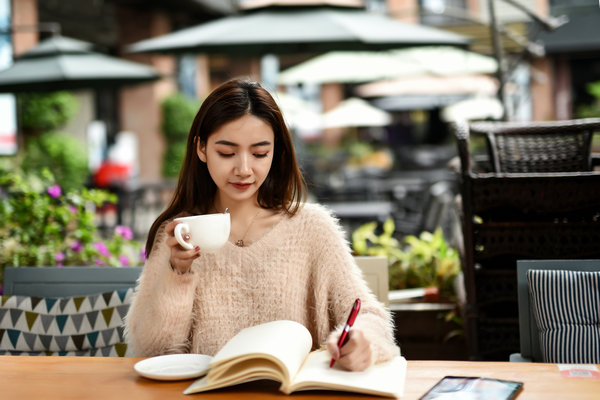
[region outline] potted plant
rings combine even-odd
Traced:
[[[400,240],[395,237],[395,225],[392,219],[388,219],[381,227],[377,222],[366,223],[352,233],[353,250],[357,255],[384,256],[388,258],[389,287],[390,291],[390,308],[396,324],[396,337],[404,353],[413,358],[426,359],[464,359],[466,349],[462,334],[462,326],[455,288],[461,273],[458,251],[447,244],[440,227],[433,232],[422,231],[419,236],[409,235]]]
[[[97,227],[96,208],[108,202],[116,202],[115,195],[103,190],[82,188],[65,192],[56,182],[49,170],[43,169],[39,175],[26,175],[21,171],[0,167],[0,235],[3,239],[0,243],[0,278],[3,282],[4,270],[8,267],[42,267],[67,268],[71,266],[97,268],[140,266],[145,258],[140,244],[134,240],[132,230],[125,226],[116,226],[113,232],[107,237],[101,236]]]

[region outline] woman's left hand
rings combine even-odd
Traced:
[[[337,345],[339,337],[339,333],[335,332],[330,334],[327,340],[327,348],[333,359],[344,368],[351,371],[361,371],[366,369],[374,363],[374,355],[370,342],[366,337],[363,331],[358,327],[353,327],[350,331],[348,340],[339,351]]]

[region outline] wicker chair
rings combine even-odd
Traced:
[[[481,122],[469,124],[470,135],[486,135],[491,167],[493,172],[561,172],[590,171],[593,167],[591,152],[591,144],[594,131],[600,131],[600,119],[588,119],[542,122]]]
[[[600,119],[536,123],[487,123],[459,124],[454,126],[461,164],[459,178],[463,243],[461,256],[467,297],[464,315],[471,359],[506,360],[510,354],[519,351],[519,336],[516,263],[517,259],[569,259],[600,258],[600,171],[593,171],[589,143],[594,130],[600,130]],[[520,162],[507,161],[503,151],[497,148],[497,142],[518,141],[531,135],[549,138],[540,145],[546,150],[520,148],[509,157]],[[571,156],[551,144],[555,136],[566,137],[569,131],[573,137],[583,137],[580,153],[570,150]],[[486,137],[488,157],[478,158],[471,155],[472,132]]]

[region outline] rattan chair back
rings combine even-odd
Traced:
[[[595,132],[600,130],[600,118],[541,122],[478,122],[469,124],[468,128],[471,135],[485,135],[487,142],[490,161],[494,172],[506,172],[510,173],[529,172],[559,172],[588,171],[592,170],[591,146],[592,138]]]

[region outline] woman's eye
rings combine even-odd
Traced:
[[[234,155],[234,153],[228,153],[218,152],[218,153],[221,157],[228,158],[233,157]]]
[[[255,154],[253,155],[257,158],[263,158],[267,157],[268,153],[257,153],[259,154]]]

